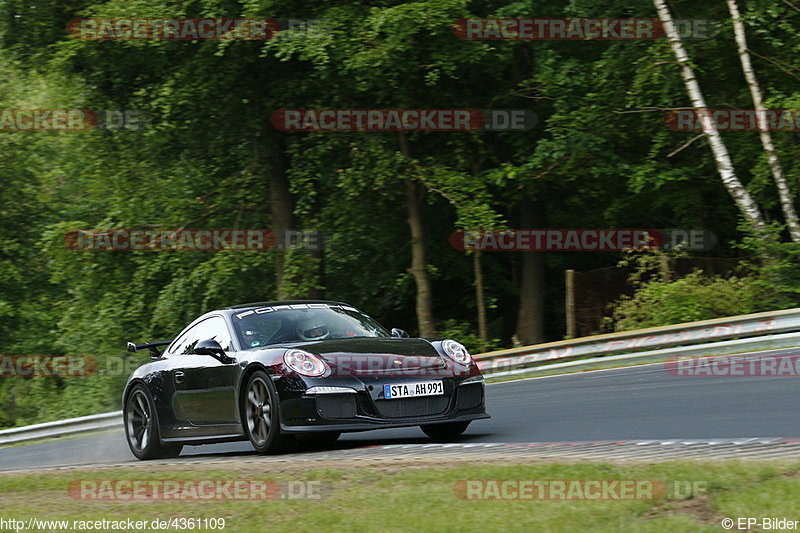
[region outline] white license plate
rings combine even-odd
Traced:
[[[443,383],[440,379],[439,381],[418,382],[399,384],[384,384],[384,395],[385,399],[394,399],[425,396],[444,395]]]

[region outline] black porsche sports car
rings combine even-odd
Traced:
[[[139,460],[177,456],[185,444],[201,444],[248,439],[259,453],[274,453],[283,450],[294,436],[302,435],[320,440],[335,440],[341,433],[418,425],[429,436],[438,440],[449,440],[462,434],[472,420],[487,418],[484,403],[484,380],[477,365],[462,344],[450,339],[409,338],[403,330],[393,329],[391,333],[366,314],[344,303],[327,301],[280,301],[239,305],[206,313],[189,324],[174,340],[140,344],[128,343],[129,351],[150,350],[152,360],[136,369],[129,378],[123,394],[125,429],[130,449]]]

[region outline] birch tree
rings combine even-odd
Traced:
[[[765,232],[766,225],[758,205],[737,177],[729,152],[720,134],[707,111],[707,105],[696,76],[690,64],[689,58],[665,0],[652,0],[661,21],[680,70],[687,91],[694,109],[698,111],[703,133],[708,140],[718,172],[724,186],[732,197],[737,207],[754,229],[759,233]]]
[[[767,161],[778,191],[781,207],[793,241],[800,242],[800,225],[791,194],[766,121],[766,112],[764,107],[762,93],[752,65],[748,48],[745,29],[736,0],[726,0],[731,15],[736,43],[743,72],[756,110],[760,139],[767,157]]]

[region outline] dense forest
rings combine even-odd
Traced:
[[[85,131],[0,131],[0,332],[4,355],[71,354],[142,361],[141,354],[124,355],[125,341],[170,338],[191,319],[208,310],[239,303],[289,298],[322,298],[349,302],[386,324],[422,336],[453,336],[477,352],[565,338],[564,270],[583,272],[624,265],[629,286],[614,292],[604,329],[624,329],[796,306],[800,283],[795,260],[800,233],[793,207],[800,183],[800,126],[765,137],[757,131],[700,131],[675,128],[669,113],[689,109],[800,109],[800,3],[788,0],[625,0],[424,0],[326,1],[2,0],[0,6],[0,109],[90,109],[109,120],[132,109],[137,120],[122,127],[98,127]],[[714,233],[717,244],[703,251],[473,251],[451,245],[454,231],[507,228],[692,228]],[[288,131],[275,125],[276,112],[310,109],[426,109],[523,110],[530,119],[525,128],[499,131]],[[117,409],[124,373],[102,366],[93,378],[15,378],[0,381],[0,427]],[[70,232],[120,229],[270,228],[278,236],[316,232],[320,246],[264,250],[92,251],[68,246]],[[459,19],[496,18],[701,19],[705,34],[645,39],[469,39],[454,26]],[[267,18],[281,22],[269,39],[91,39],[71,33],[77,18]],[[731,259],[733,266],[722,272],[669,268],[695,256]],[[59,410],[47,408],[57,395]]]

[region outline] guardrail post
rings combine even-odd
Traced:
[[[566,338],[575,338],[577,334],[576,329],[575,304],[574,283],[574,276],[575,272],[572,268],[565,271],[566,297],[566,325],[567,323],[566,334]]]

